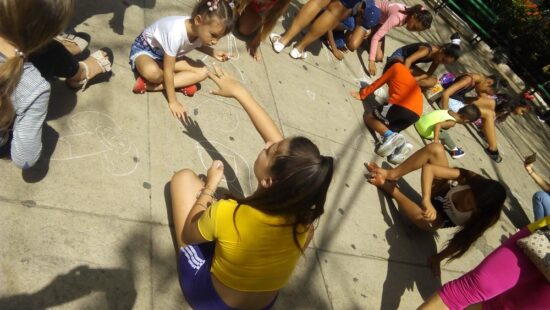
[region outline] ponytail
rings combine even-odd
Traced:
[[[461,56],[461,49],[460,44],[461,40],[459,35],[458,33],[454,33],[451,37],[451,42],[443,45],[440,49],[442,54],[446,56],[450,57],[456,60]]]

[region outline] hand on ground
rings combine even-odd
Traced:
[[[182,121],[187,117],[187,111],[185,107],[180,103],[177,101],[173,101],[175,102],[169,102],[169,107],[174,117]]]
[[[376,65],[374,61],[369,61],[368,67],[368,71],[371,76],[377,75],[376,74],[377,70]]]
[[[211,93],[217,95],[227,97],[234,97],[235,93],[240,89],[242,89],[242,85],[232,76],[228,74],[222,69],[219,66],[213,65],[215,72],[209,72],[208,77],[216,83],[219,89],[210,91]]]
[[[336,49],[332,51],[333,55],[339,60],[343,60],[345,56],[343,52],[339,49]]]
[[[355,98],[353,99],[361,100],[361,97],[359,92],[355,91],[351,91],[350,93],[351,97]]]

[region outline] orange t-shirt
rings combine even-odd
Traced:
[[[360,92],[361,99],[363,100],[384,84],[387,83],[389,86],[389,97],[388,102],[391,104],[402,106],[421,116],[423,109],[423,100],[421,90],[416,80],[408,68],[401,63],[396,63],[389,68],[382,76],[367,87],[361,89]]]

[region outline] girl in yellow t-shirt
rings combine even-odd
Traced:
[[[215,160],[209,169],[204,183],[192,170],[183,169],[174,175],[170,184],[173,218],[177,241],[180,248],[178,261],[180,284],[188,303],[195,309],[269,309],[274,303],[279,290],[286,284],[299,258],[313,236],[313,223],[324,211],[324,204],[333,173],[333,158],[321,155],[317,147],[309,139],[302,137],[284,138],[270,117],[243,86],[216,66],[216,74],[209,73],[209,77],[218,85],[219,89],[212,92],[217,95],[236,98],[243,107],[266,144],[259,154],[254,164],[254,173],[258,181],[257,190],[250,196],[240,199],[223,199],[216,202],[213,197],[224,172],[222,161]]]

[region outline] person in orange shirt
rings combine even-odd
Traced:
[[[384,84],[388,84],[389,88],[389,96],[388,103],[378,107],[371,112],[365,115],[365,125],[382,136],[382,142],[375,151],[379,156],[385,157],[388,156],[388,161],[394,164],[398,164],[402,162],[406,159],[406,155],[411,151],[412,147],[399,132],[414,124],[422,114],[423,106],[423,102],[421,90],[416,80],[407,67],[402,62],[397,62],[390,67],[383,75],[369,86],[363,88],[358,92],[351,92],[351,96],[359,100],[363,100],[373,93]]]

